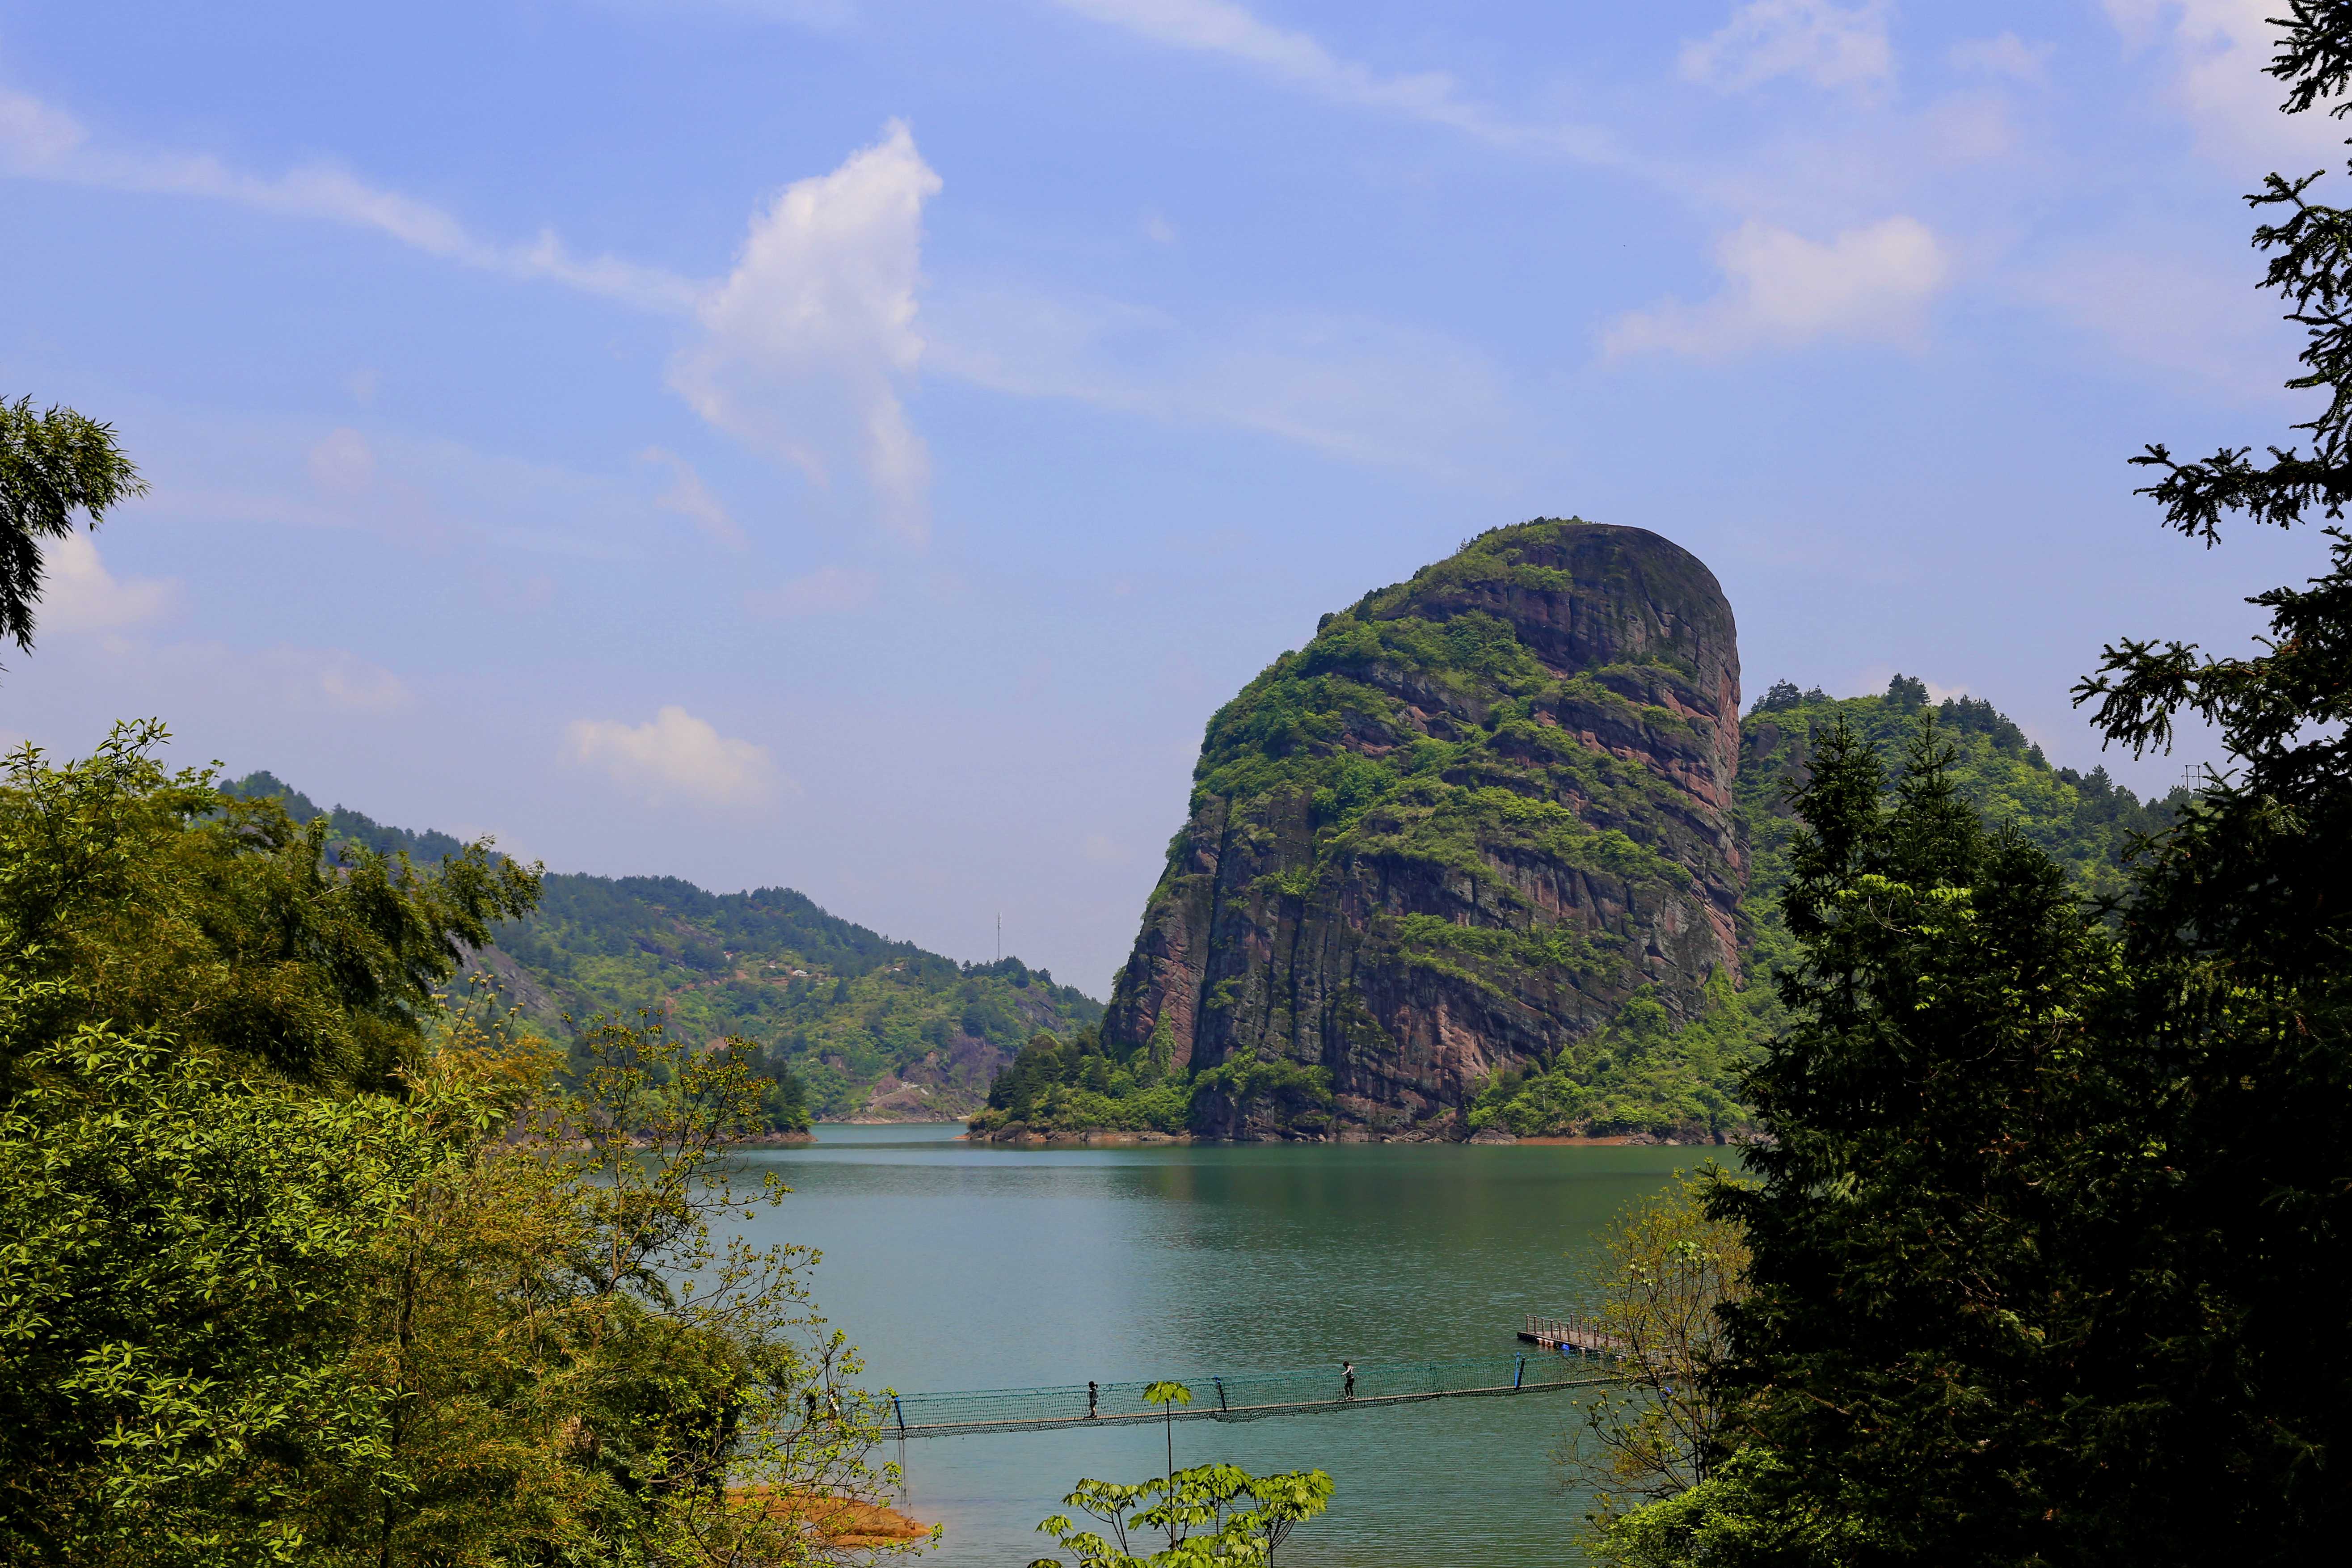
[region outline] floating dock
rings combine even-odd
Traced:
[[[1550,1318],[1528,1314],[1517,1338],[1544,1349],[1582,1356],[1621,1356],[1626,1348],[1623,1337],[1605,1330],[1591,1320],[1575,1317]]]

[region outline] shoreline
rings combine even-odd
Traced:
[[[1099,1128],[1034,1131],[1026,1129],[1012,1133],[975,1133],[968,1128],[953,1141],[1024,1148],[1146,1146],[1206,1144],[1244,1145],[1289,1143],[1510,1146],[1514,1145],[1607,1147],[1626,1146],[1733,1148],[1747,1140],[1742,1131],[1720,1134],[1697,1129],[1664,1135],[1646,1133],[1535,1135],[1524,1137],[1488,1131],[1462,1138],[1416,1134],[1389,1136],[1362,1131],[1353,1136],[1310,1138],[1217,1138],[1188,1132],[1179,1133]]]

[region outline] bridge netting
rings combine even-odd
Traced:
[[[1412,1402],[1457,1395],[1501,1395],[1585,1386],[1615,1380],[1593,1360],[1549,1352],[1402,1363],[1355,1363],[1351,1388],[1345,1363],[1286,1370],[1194,1375],[1179,1379],[1191,1393],[1191,1403],[1169,1406],[1172,1419],[1250,1420],[1270,1415]],[[880,1399],[883,1437],[1163,1420],[1162,1405],[1146,1400],[1149,1381],[1118,1381],[1047,1386],[887,1395]]]

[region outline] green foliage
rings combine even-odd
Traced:
[[[150,1031],[131,1036],[92,1022],[52,1037],[32,1022],[50,1010],[40,983],[13,982],[0,1002],[24,1087],[0,1114],[0,1560],[238,1564],[307,1560],[306,1504],[385,1465],[390,1399],[350,1354],[368,1309],[373,1250],[439,1150],[403,1106],[383,1096],[320,1099]]]
[[[1521,1136],[1619,1135],[1719,1139],[1748,1124],[1748,1114],[1737,1097],[1738,1079],[1758,1057],[1771,1018],[1759,1009],[1765,996],[1757,989],[1737,990],[1720,971],[1709,978],[1699,1015],[1678,1024],[1652,992],[1638,994],[1624,1004],[1609,1026],[1563,1046],[1555,1056],[1523,1071],[1502,1070],[1489,1078],[1468,1109],[1473,1131],[1493,1127]]]
[[[1588,1321],[1614,1342],[1619,1384],[1582,1403],[1580,1424],[1556,1456],[1570,1484],[1594,1493],[1586,1543],[1606,1561],[1624,1517],[1704,1486],[1723,1458],[1725,1415],[1713,1374],[1724,1353],[1719,1308],[1742,1297],[1750,1257],[1740,1229],[1707,1212],[1712,1193],[1728,1174],[1712,1163],[1694,1176],[1677,1172],[1675,1187],[1631,1205],[1606,1228],[1582,1283]]]
[[[878,1080],[890,1074],[929,1091],[901,1097],[911,1108],[885,1113],[950,1117],[979,1103],[990,1069],[1040,1028],[1068,1030],[1097,1021],[1101,1005],[1016,960],[966,966],[828,914],[803,895],[782,888],[716,895],[675,878],[603,878],[562,873],[544,876],[538,908],[497,925],[488,970],[537,1026],[559,1039],[572,1036],[571,1019],[653,1012],[677,1035],[708,1043],[730,1037],[748,1042],[758,1069],[779,1084],[767,1118],[772,1130],[806,1126],[809,1114],[838,1118],[864,1111]],[[237,795],[281,799],[295,822],[321,825],[327,841],[436,861],[459,847],[447,836],[387,827],[354,811],[322,809],[268,773],[255,773],[227,787]]]
[[[1256,1477],[1226,1463],[1181,1469],[1135,1485],[1081,1479],[1064,1505],[1088,1514],[1110,1533],[1081,1529],[1066,1515],[1053,1515],[1039,1525],[1083,1568],[1238,1568],[1269,1563],[1297,1525],[1326,1511],[1335,1489],[1331,1478],[1320,1469]],[[1133,1534],[1164,1534],[1168,1547],[1146,1556],[1134,1550]],[[1057,1558],[1033,1561],[1028,1568],[1064,1568]],[[1154,1384],[1154,1388],[1181,1389],[1181,1384]]]
[[[1181,1133],[1189,1127],[1194,1089],[1190,1080],[1169,1080],[1167,1044],[1157,1040],[1117,1055],[1107,1050],[1097,1026],[1074,1031],[1066,1041],[1040,1031],[992,1081],[985,1108],[970,1119],[972,1131],[982,1134],[1014,1127],[1044,1132],[1065,1130],[1100,1130]]]
[[[1948,774],[1951,788],[1992,828],[2009,827],[2059,862],[2095,898],[2120,897],[2137,846],[2166,830],[2191,792],[2178,786],[2161,801],[2142,801],[2096,766],[2086,775],[2067,768],[2053,768],[2016,725],[1982,700],[1964,696],[1931,705],[1923,682],[1897,674],[1884,695],[1840,700],[1777,682],[1743,722],[1744,753],[1736,789],[1750,853],[1750,889],[1744,912],[1758,925],[1776,922],[1775,905],[1788,877],[1788,850],[1798,826],[1789,805],[1789,791],[1801,784],[1818,738],[1842,722],[1887,767],[1897,766],[1923,714],[1933,713],[1939,738],[1953,751]]]
[[[1194,774],[1193,808],[1213,797],[1229,802],[1240,821],[1271,797],[1303,795],[1312,805],[1312,860],[1284,872],[1283,892],[1305,898],[1332,867],[1368,858],[1467,874],[1538,947],[1553,918],[1494,873],[1493,854],[1546,858],[1613,879],[1684,888],[1690,874],[1654,847],[1676,837],[1680,793],[1641,765],[1584,744],[1559,729],[1557,712],[1584,713],[1633,731],[1688,731],[1685,722],[1648,697],[1672,658],[1555,678],[1506,622],[1478,608],[1435,615],[1403,613],[1413,605],[1442,610],[1454,584],[1517,581],[1556,588],[1559,574],[1523,564],[1520,556],[1566,526],[1543,521],[1484,534],[1460,552],[1325,621],[1305,650],[1282,656],[1213,717]],[[1400,669],[1450,707],[1481,716],[1479,725],[1442,739],[1422,733],[1381,673]],[[1392,933],[1401,950],[1455,973],[1528,962],[1519,949],[1465,957],[1433,946],[1430,931],[1415,928]],[[1600,812],[1581,815],[1559,803],[1571,798],[1603,803]]]
[[[116,443],[112,427],[60,406],[35,415],[29,396],[11,404],[0,398],[0,637],[11,637],[25,650],[31,651],[35,605],[41,594],[43,578],[42,541],[68,538],[74,531],[74,513],[81,511],[94,530],[110,509],[146,492],[147,487]]]
[[[1848,1514],[1826,1514],[1790,1499],[1789,1467],[1765,1447],[1748,1447],[1733,1451],[1703,1479],[1684,1490],[1600,1521],[1585,1543],[1590,1559],[1619,1568],[1734,1568],[1879,1562],[1885,1548],[1869,1521]]]
[[[1197,1126],[1211,1097],[1265,1106],[1283,1128],[1305,1133],[1325,1127],[1333,1100],[1329,1070],[1285,1059],[1234,1058],[1185,1078],[1168,1079],[1164,1040],[1120,1050],[1096,1027],[1076,1031],[1066,1042],[1040,1032],[991,1085],[987,1107],[970,1120],[972,1131],[984,1134],[1015,1129],[1036,1132],[1101,1130],[1181,1133]]]
[[[1953,785],[1954,750],[1932,726],[1916,731],[1890,802],[1874,745],[1844,725],[1821,737],[1800,802],[1806,826],[1790,843],[1785,918],[1802,955],[1780,979],[1791,1022],[1748,1083],[1769,1141],[1748,1152],[1760,1187],[1719,1189],[1714,1212],[1743,1226],[1754,1253],[1748,1299],[1725,1310],[1737,1357],[1719,1380],[1796,1514],[1864,1522],[1887,1560],[2051,1561],[2142,1533],[2137,1523],[2096,1506],[2097,1480],[2145,1463],[2128,1412],[2148,1347],[2116,1290],[2146,1259],[2117,1251],[2133,1217],[2170,1180],[2162,1146],[2146,1139],[2143,1064],[2125,1041],[2103,1047],[2091,1031],[2114,986],[2117,940],[2087,911],[2068,870],[2011,826],[1988,830]]]
[[[323,824],[297,825],[275,801],[224,799],[201,772],[167,773],[148,754],[166,738],[161,724],[119,725],[90,758],[52,768],[36,747],[19,747],[0,770],[0,955],[26,987],[22,1039],[60,1038],[80,1024],[103,1021],[123,1031],[168,1026],[184,1045],[316,1087],[388,1089],[417,1052],[439,991],[496,922],[529,909],[538,874],[491,854],[487,844],[460,847],[431,872],[352,843],[331,847]],[[15,1079],[14,1047],[0,1042],[0,1087]]]
[[[866,1464],[879,1407],[853,1386],[856,1358],[810,1310],[796,1277],[812,1254],[712,1245],[710,1219],[782,1194],[742,1195],[728,1185],[729,1144],[760,1118],[768,1089],[740,1047],[695,1050],[656,1030],[592,1027],[572,1087],[551,1085],[556,1056],[512,1020],[449,1014],[425,991],[498,917],[527,909],[532,878],[471,845],[430,873],[293,825],[275,802],[234,802],[151,762],[155,728],[119,731],[92,760],[55,768],[20,750],[0,790],[0,1561],[130,1564],[834,1562],[827,1510],[880,1489]]]

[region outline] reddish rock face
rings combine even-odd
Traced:
[[[1151,1047],[1175,1067],[1249,1068],[1211,1101],[1213,1131],[1226,1136],[1461,1136],[1460,1108],[1496,1068],[1526,1064],[1607,1023],[1627,998],[1648,991],[1679,1018],[1695,1011],[1709,974],[1738,970],[1734,913],[1747,874],[1732,816],[1739,755],[1738,670],[1734,617],[1710,572],[1679,546],[1642,530],[1547,520],[1486,533],[1450,558],[1325,620],[1308,647],[1276,661],[1210,722],[1191,806],[1105,1019],[1107,1041]],[[1327,1069],[1332,1104],[1297,1091],[1301,1067]]]

